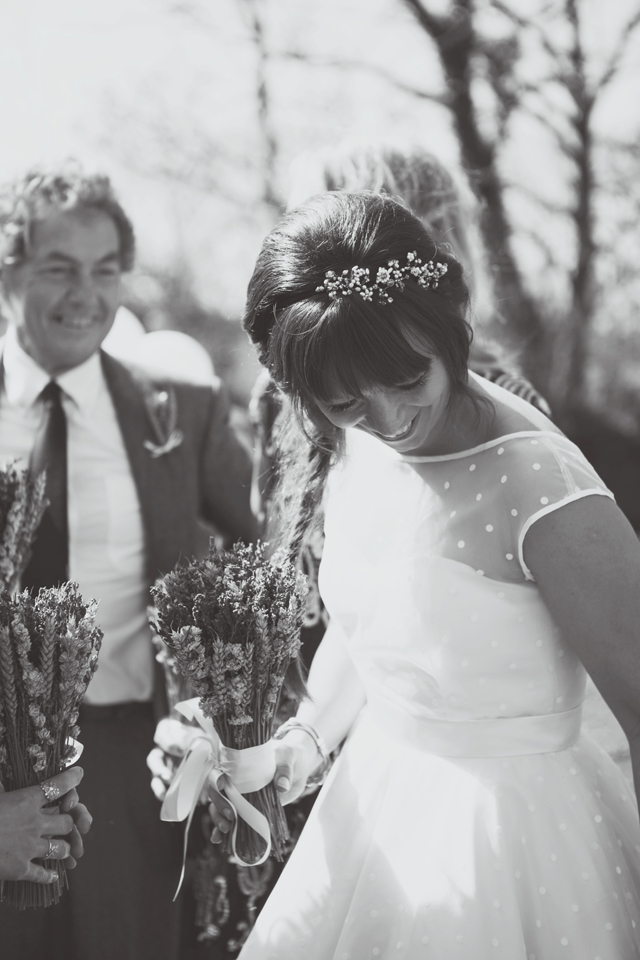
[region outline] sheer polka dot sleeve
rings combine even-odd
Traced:
[[[594,495],[614,497],[577,447],[561,434],[546,433],[523,436],[504,444],[504,455],[500,457],[499,477],[494,482],[502,488],[501,504],[504,520],[509,526],[513,542],[517,544],[517,556],[526,580],[535,580],[524,559],[523,546],[527,532],[538,519],[577,499]]]

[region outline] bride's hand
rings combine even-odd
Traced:
[[[309,777],[318,767],[322,760],[312,738],[302,730],[292,728],[283,739],[275,741],[276,772],[273,779],[283,806],[298,799],[304,791]],[[227,799],[210,783],[209,788],[210,801],[209,812],[215,826],[211,837],[212,843],[220,842],[223,834],[227,834],[234,825],[234,813]],[[225,775],[218,780],[219,787],[223,790],[229,784]]]
[[[177,769],[193,737],[194,728],[176,719],[165,717],[159,721],[154,734],[155,747],[151,750],[147,757],[147,765],[152,774],[151,787],[158,800],[163,801]]]

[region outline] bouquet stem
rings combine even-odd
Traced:
[[[36,860],[35,862],[43,865],[48,869],[55,869],[58,875],[58,880],[50,884],[37,884],[30,881],[0,881],[0,901],[19,910],[48,907],[59,902],[63,891],[68,888],[68,881],[64,862],[60,860]]]
[[[287,821],[277,792],[272,782],[255,793],[244,794],[245,799],[261,813],[265,816],[269,823],[271,832],[271,855],[280,862],[284,859],[286,844],[289,838]],[[266,849],[266,842],[240,817],[238,821],[235,846],[238,855],[246,865],[253,865],[261,859]],[[222,851],[229,856],[233,855],[231,840],[231,834],[227,834],[222,843]]]

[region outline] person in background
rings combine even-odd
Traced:
[[[80,713],[84,776],[83,797],[95,818],[81,870],[70,876],[70,887],[56,907],[23,913],[0,908],[0,938],[3,960],[63,957],[67,960],[178,960],[180,905],[172,903],[181,865],[180,833],[159,820],[159,804],[150,789],[146,765],[156,721],[163,709],[147,616],[150,584],[195,550],[200,518],[212,524],[230,540],[255,538],[257,529],[250,507],[250,459],[229,426],[226,394],[216,377],[207,385],[189,382],[188,376],[155,375],[130,362],[122,363],[101,349],[120,304],[122,274],[133,266],[134,230],[106,175],[86,174],[76,163],[49,170],[33,170],[0,190],[0,293],[9,331],[1,345],[0,458],[28,461],[45,448],[48,505],[22,585],[34,589],[73,578],[85,596],[99,599],[98,622],[105,634],[98,665]]]
[[[437,242],[447,244],[463,267],[471,298],[470,319],[474,329],[470,366],[474,371],[525,399],[548,415],[550,411],[546,401],[521,374],[517,364],[496,341],[486,338],[485,330],[496,318],[496,308],[492,293],[487,257],[480,232],[478,203],[461,170],[450,164],[446,165],[422,143],[374,143],[363,141],[346,141],[337,146],[313,153],[305,152],[296,157],[291,166],[291,179],[287,208],[291,209],[314,194],[336,190],[351,192],[368,191],[397,197],[419,218]],[[508,313],[501,321],[508,327]]]
[[[216,381],[214,366],[209,354],[201,344],[189,334],[174,329],[163,329],[147,332],[141,322],[130,309],[121,306],[116,313],[114,325],[102,345],[102,349],[121,361],[137,364],[154,376],[166,376],[204,385],[213,385]]]

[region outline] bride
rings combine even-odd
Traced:
[[[588,669],[629,738],[636,781],[640,774],[640,549],[635,534],[580,451],[539,410],[469,372],[468,295],[460,264],[431,239],[420,222],[395,200],[370,194],[333,193],[316,197],[284,217],[264,242],[250,285],[245,324],[269,373],[288,397],[307,436],[306,459],[288,490],[299,490],[297,504],[287,500],[288,549],[298,551],[322,499],[326,540],[319,585],[332,622],[310,669],[308,698],[278,736],[276,782],[284,803],[295,800],[326,763],[327,754],[346,738],[297,846],[242,951],[241,960],[424,960],[546,960],[564,956],[592,960],[623,960],[640,955],[640,831],[633,791],[605,752],[579,730]],[[229,830],[228,809],[219,794],[211,811],[220,830]]]

